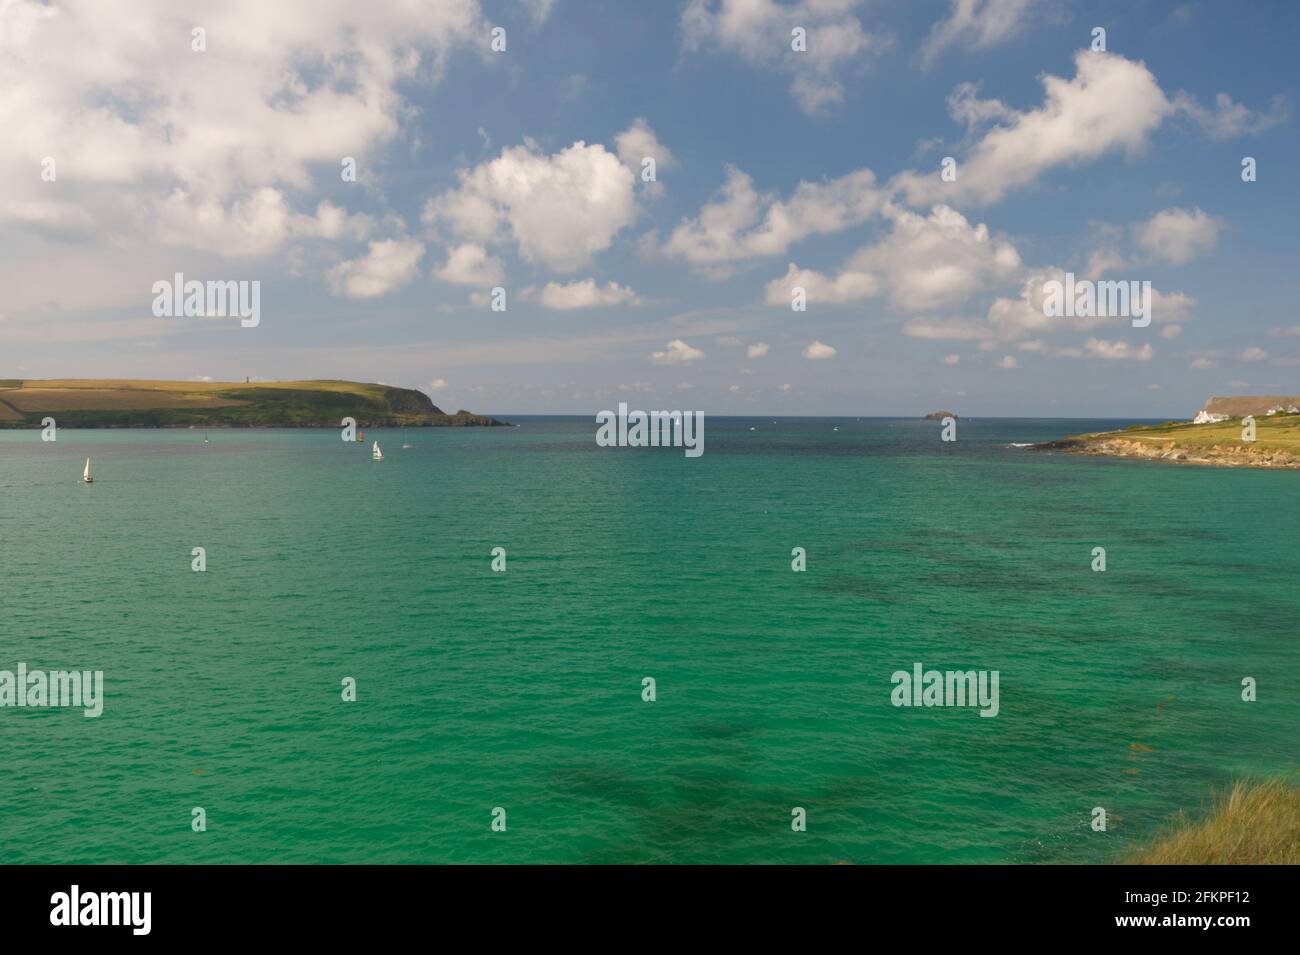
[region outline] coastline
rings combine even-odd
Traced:
[[[1300,415],[1279,414],[1254,420],[1241,418],[1205,423],[1171,422],[1153,426],[1136,425],[1122,430],[1081,434],[1030,445],[1031,450],[1064,452],[1074,454],[1113,457],[1219,467],[1300,470]]]
[[[1239,467],[1274,469],[1300,469],[1300,456],[1281,450],[1259,449],[1248,446],[1212,446],[1208,448],[1193,448],[1183,447],[1172,441],[1155,444],[1113,436],[1122,432],[1106,432],[1090,435],[1082,435],[1030,445],[1030,450],[1049,451],[1061,451],[1074,454],[1124,458],[1218,467]]]

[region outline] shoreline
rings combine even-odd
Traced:
[[[1275,414],[1255,419],[1250,417],[1198,423],[1173,421],[1158,425],[1135,425],[1121,430],[1080,434],[1030,445],[1030,450],[1049,451],[1216,467],[1295,470],[1300,469],[1300,414]]]
[[[1083,435],[1029,445],[1030,450],[1055,451],[1088,456],[1110,457],[1217,467],[1271,469],[1300,469],[1300,456],[1278,449],[1258,449],[1247,446],[1214,446],[1207,448],[1191,448],[1179,446],[1176,442],[1168,441],[1159,445],[1104,435],[1116,435],[1120,432],[1108,432],[1095,435]]]

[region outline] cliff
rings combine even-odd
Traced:
[[[80,428],[237,427],[339,427],[344,416],[354,418],[359,427],[389,427],[500,426],[503,422],[463,410],[447,415],[421,391],[378,384],[334,380],[251,382],[158,381],[130,379],[0,380],[0,428],[40,428],[43,417],[53,417],[60,427]]]

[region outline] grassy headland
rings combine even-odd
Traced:
[[[24,380],[0,378],[0,428],[39,428],[44,417],[54,417],[60,427],[84,428],[243,427],[339,427],[342,417],[353,417],[360,427],[495,426],[503,422],[462,410],[452,414],[444,413],[421,391],[378,384],[343,381],[209,382],[111,379]]]
[[[1239,782],[1217,799],[1204,819],[1194,823],[1183,814],[1151,844],[1124,861],[1133,864],[1181,865],[1190,864],[1300,864],[1300,787],[1285,781],[1276,780],[1254,785]]]
[[[1300,468],[1300,414],[1279,414],[1256,417],[1256,441],[1243,441],[1243,421],[1239,417],[1219,422],[1199,424],[1173,421],[1158,425],[1135,425],[1119,431],[1082,434],[1033,446],[1040,450],[1058,450],[1076,453],[1130,457],[1209,465],[1283,468]]]

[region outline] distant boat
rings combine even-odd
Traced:
[[[209,440],[207,434],[205,433],[203,440],[203,444],[208,444]]]
[[[372,460],[379,461],[383,459],[383,455],[378,442],[375,440],[372,451]]]
[[[87,484],[93,483],[93,478],[91,472],[91,462],[89,457],[87,457],[83,474],[83,481]]]
[[[403,432],[403,436],[404,442],[401,449],[411,449],[412,445],[407,441],[406,430],[404,427]]]
[[[832,430],[838,432],[839,430],[838,426],[834,426]]]

